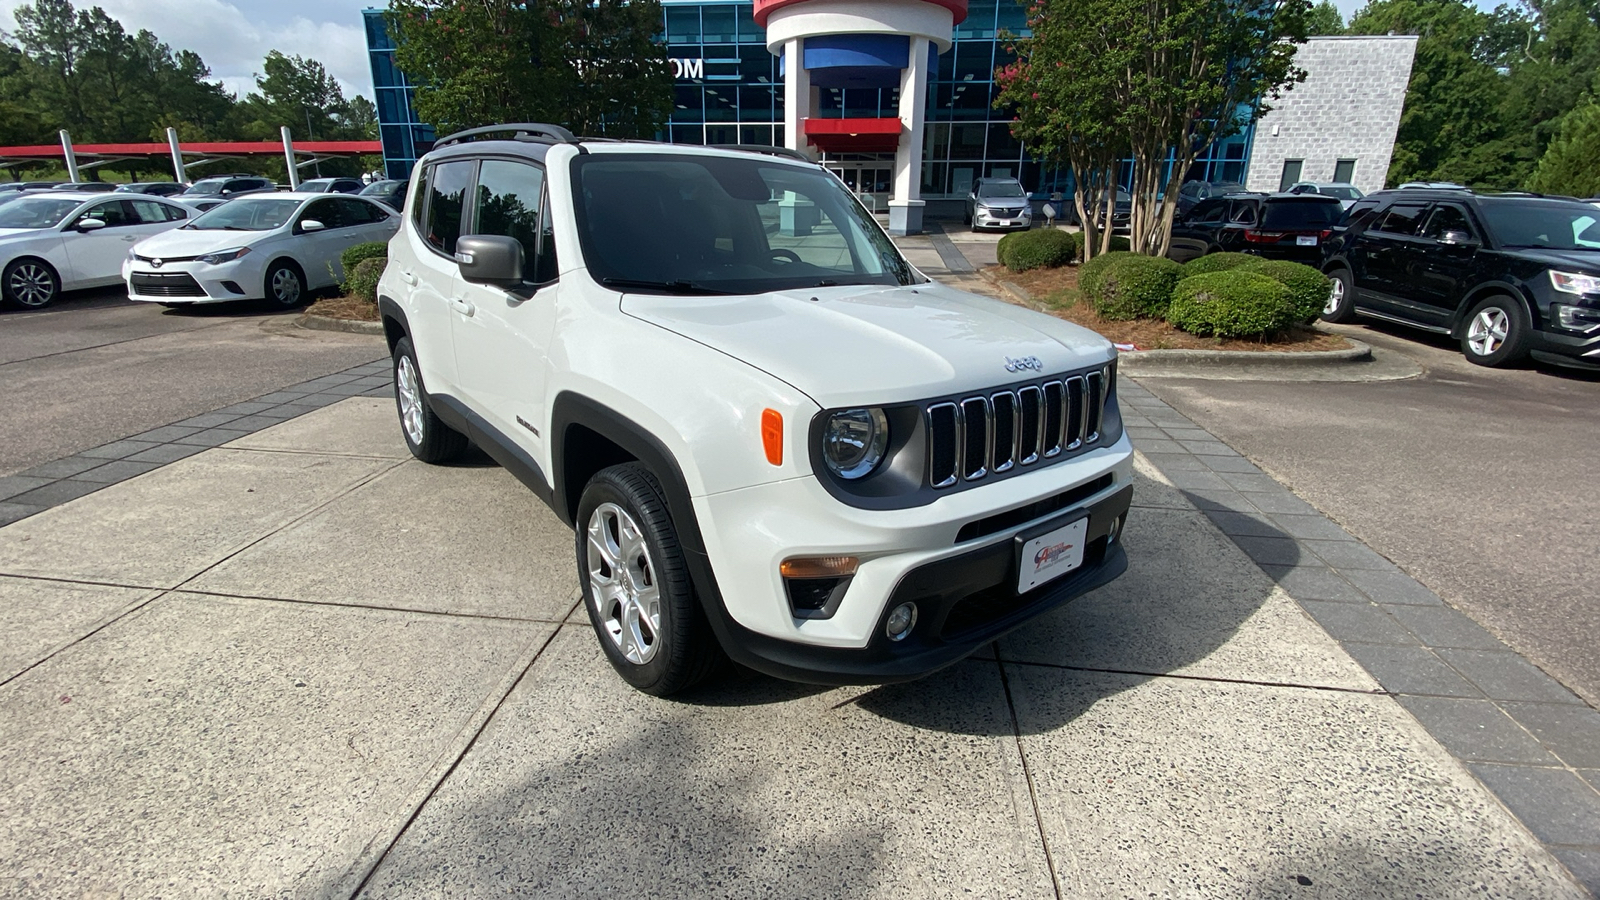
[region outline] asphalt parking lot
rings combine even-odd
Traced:
[[[0,896],[665,896],[1321,897],[1432,896],[1582,897],[1600,881],[1600,742],[1586,739],[1596,712],[1518,657],[1266,473],[1276,465],[1185,414],[1179,382],[1124,383],[1125,413],[1139,456],[1128,575],[958,665],[907,686],[817,689],[734,672],[682,700],[661,701],[629,691],[604,662],[577,598],[569,531],[486,457],[438,468],[412,461],[399,439],[379,337],[331,334],[337,341],[294,357],[304,381],[276,368],[265,392],[175,415],[131,447],[125,431],[55,462],[55,485],[76,481],[114,450],[172,457],[54,500],[0,532],[0,859]],[[955,235],[904,242],[917,265],[966,287],[985,286],[970,270],[993,241]],[[213,364],[212,337],[256,348],[280,345],[283,323],[242,316],[245,332],[194,330],[166,375]],[[168,327],[129,316],[124,334]],[[345,352],[358,362],[317,374]]]

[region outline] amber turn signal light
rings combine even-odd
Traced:
[[[768,407],[763,412],[761,422],[761,431],[763,444],[767,460],[774,466],[781,466],[783,459],[783,419],[781,413]]]
[[[780,564],[780,575],[786,578],[806,579],[813,578],[840,577],[852,575],[856,572],[859,564],[858,558],[847,556],[828,556],[820,557],[797,558],[786,560]]]

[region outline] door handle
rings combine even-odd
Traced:
[[[449,302],[451,309],[460,314],[467,317],[471,317],[475,311],[475,306],[469,302],[456,298],[452,298]]]
[[[399,275],[399,277],[406,285],[414,285],[418,282],[416,276],[410,272],[402,270]]]

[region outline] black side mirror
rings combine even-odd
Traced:
[[[1451,246],[1474,247],[1479,246],[1479,242],[1473,239],[1470,234],[1464,231],[1454,230],[1443,232],[1443,234],[1440,238],[1440,243]]]
[[[496,235],[472,235],[459,238],[456,244],[455,259],[459,266],[463,278],[470,282],[513,288],[523,282],[524,255],[522,245],[514,238]]]

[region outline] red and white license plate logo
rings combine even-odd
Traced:
[[[1026,542],[1022,549],[1017,591],[1021,593],[1079,567],[1083,561],[1088,518],[1081,518],[1076,521]]]

